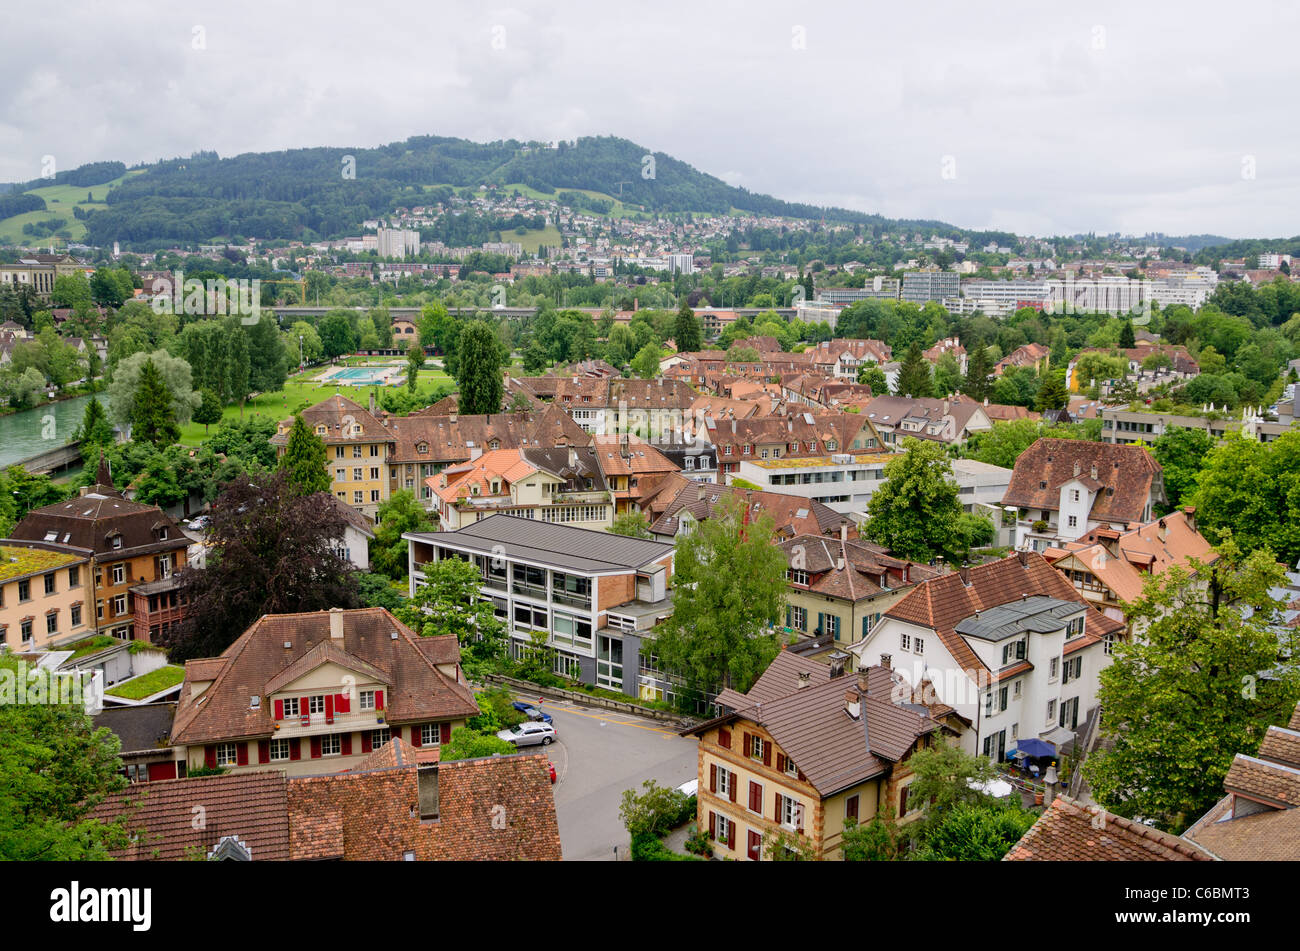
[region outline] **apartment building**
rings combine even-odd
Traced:
[[[930,301],[940,301],[946,298],[957,298],[960,294],[960,276],[955,272],[931,270],[904,272],[900,296],[902,300],[922,305]]]
[[[767,862],[792,839],[820,860],[839,860],[845,823],[866,823],[879,816],[906,825],[921,817],[923,804],[907,796],[913,775],[907,762],[912,753],[959,732],[961,726],[947,706],[912,704],[912,692],[883,665],[859,670],[855,676],[789,651],[781,652],[746,694],[726,689],[716,699],[725,712],[682,733],[699,738],[697,828],[708,831],[716,858]]]
[[[90,558],[90,568],[77,574],[87,593],[82,612],[88,633],[108,634],[121,639],[149,640],[162,632],[162,624],[181,620],[184,605],[180,602],[178,572],[187,565],[189,540],[174,520],[158,507],[129,501],[114,487],[107,466],[101,459],[96,484],[85,488],[81,497],[31,510],[11,531],[13,540],[24,543],[39,543],[48,549]],[[59,620],[60,635],[71,631],[73,603],[69,603],[67,621]],[[142,590],[147,592],[143,602],[136,595]]]
[[[0,539],[0,645],[13,652],[54,649],[92,634],[95,626],[87,606],[87,593],[93,590],[91,584],[92,551],[38,542]]]
[[[335,395],[302,411],[302,417],[312,431],[325,442],[332,494],[359,511],[373,522],[378,522],[378,506],[390,496],[391,477],[388,471],[388,460],[394,439],[392,433],[368,410],[346,397]],[[280,422],[270,441],[281,458],[284,454],[295,418],[291,417]]]
[[[545,637],[545,647],[553,648],[555,673],[634,696],[661,696],[667,687],[651,676],[640,679],[642,644],[657,623],[673,612],[669,589],[674,563],[673,545],[496,513],[452,532],[408,533],[410,595],[426,582],[426,565],[449,557],[472,561],[481,571],[483,598],[490,601],[509,632],[509,648],[512,658],[536,649],[534,634]]]
[[[698,435],[707,436],[707,441],[717,448],[721,478],[736,474],[744,460],[780,459],[792,456],[819,456],[823,454],[867,453],[881,449],[882,438],[869,418],[861,414],[831,413],[824,414],[796,413],[792,415],[721,419],[706,418],[704,431]]]
[[[965,442],[973,434],[990,430],[993,424],[981,403],[951,397],[939,399],[921,397],[880,395],[875,397],[863,407],[861,414],[877,430],[884,445],[894,445],[909,436],[951,444]]]
[[[615,513],[615,496],[602,473],[594,449],[574,446],[549,449],[493,449],[469,463],[453,466],[426,480],[436,499],[441,528],[451,532],[497,513],[542,521],[575,524],[602,529],[612,526]]]
[[[938,699],[972,723],[965,748],[1001,762],[1020,738],[1037,737],[1060,748],[1071,741],[1095,708],[1099,673],[1109,662],[1109,648],[1125,624],[1103,615],[1038,553],[1018,552],[1006,558],[946,574],[920,584],[885,613],[863,642],[851,648],[860,667],[892,662],[914,687],[928,679]]]
[[[460,649],[454,636],[420,637],[382,608],[339,609],[310,613],[262,616],[219,657],[187,661],[171,739],[188,771],[203,767],[221,767],[236,771],[274,768],[295,776],[352,769],[396,735],[414,747],[433,747],[449,740],[452,729],[478,713],[478,705],[459,665]]]

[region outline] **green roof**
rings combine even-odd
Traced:
[[[131,679],[106,690],[105,694],[132,700],[142,700],[161,691],[180,684],[184,678],[184,668],[176,665],[166,665],[151,672]]]
[[[87,560],[83,556],[69,553],[17,545],[0,545],[0,583],[35,574],[39,574]]]

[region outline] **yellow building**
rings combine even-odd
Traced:
[[[388,463],[394,440],[392,433],[371,412],[349,399],[336,395],[302,411],[302,417],[312,432],[324,441],[332,492],[339,499],[362,513],[373,522],[378,522],[378,505],[389,498],[390,475]],[[295,419],[291,417],[281,421],[270,441],[276,448],[278,458],[284,454]]]
[[[94,633],[94,619],[87,609],[87,600],[92,598],[90,572],[91,551],[70,549],[66,546],[46,546],[40,543],[2,540],[0,544],[0,644],[11,650],[43,650],[66,644]]]
[[[909,800],[908,789],[913,775],[906,762],[914,751],[932,745],[941,734],[957,734],[964,726],[949,707],[934,705],[925,714],[888,668],[876,666],[851,675],[784,650],[746,694],[724,689],[716,701],[727,712],[688,731],[698,737],[698,827],[709,832],[715,858],[770,860],[775,849],[790,848],[819,859],[839,859],[845,822],[866,823],[879,816],[905,825],[921,817],[920,804]]]

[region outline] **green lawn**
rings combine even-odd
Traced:
[[[103,184],[86,187],[67,185],[53,185],[29,190],[29,193],[43,197],[47,206],[46,210],[30,212],[0,220],[0,244],[27,244],[34,241],[47,246],[51,238],[35,238],[23,234],[22,229],[25,224],[33,223],[53,217],[67,218],[66,228],[74,241],[82,239],[86,231],[84,223],[73,216],[73,208],[78,206],[84,209],[103,208],[108,192],[132,175],[141,173],[131,172]],[[87,203],[86,198],[88,193],[94,201]],[[64,239],[52,239],[59,243]]]
[[[176,665],[166,665],[147,674],[132,679],[106,690],[105,694],[131,700],[142,700],[161,691],[181,683],[184,678],[184,667]]]
[[[525,235],[519,235],[513,232],[502,232],[502,240],[517,240],[525,252],[531,254],[536,254],[540,246],[561,247],[562,237],[555,225],[547,225],[544,229],[537,231],[530,231]]]

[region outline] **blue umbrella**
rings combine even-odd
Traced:
[[[1052,744],[1036,738],[1026,738],[1017,741],[1016,749],[1030,758],[1056,756],[1056,747]]]

